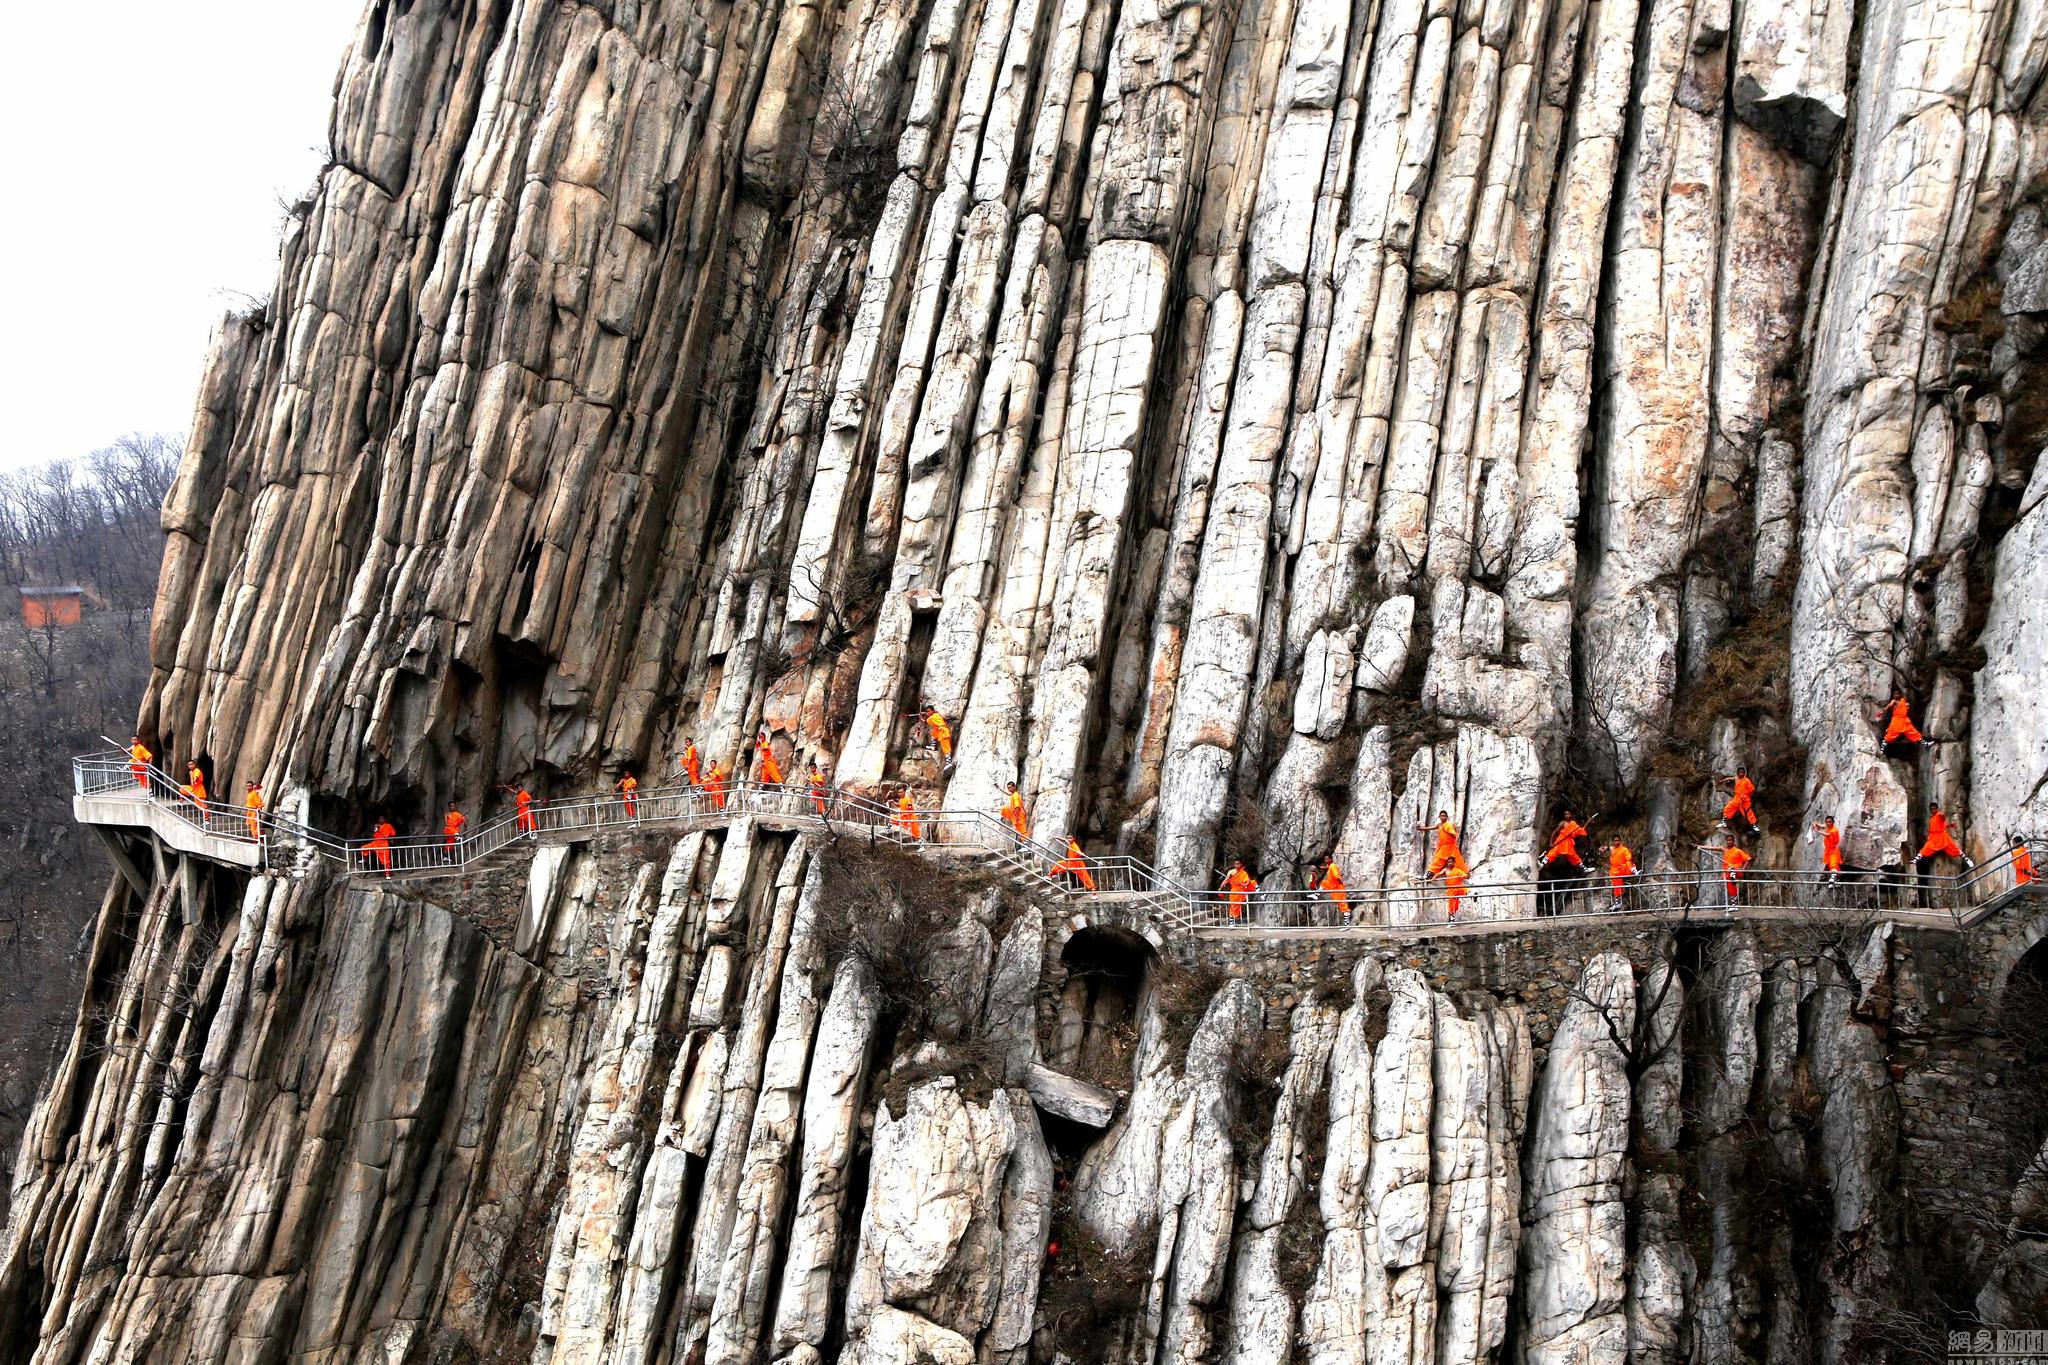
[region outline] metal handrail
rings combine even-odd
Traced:
[[[1347,914],[1329,892],[1287,890],[1254,892],[1241,899],[1220,890],[1187,888],[1133,855],[1084,856],[1092,891],[1052,874],[1064,855],[986,811],[917,811],[915,839],[901,826],[896,805],[835,789],[727,778],[717,790],[700,783],[531,803],[532,831],[524,830],[515,811],[450,840],[446,835],[400,835],[381,845],[331,834],[267,809],[253,814],[240,804],[195,800],[153,763],[142,765],[142,782],[126,750],[74,758],[74,783],[79,796],[141,793],[153,807],[210,836],[259,844],[266,865],[306,852],[359,874],[455,874],[529,837],[764,815],[820,826],[849,825],[884,843],[978,850],[1037,887],[1074,899],[1116,897],[1182,931],[1316,929],[1369,924],[1413,926],[1451,921],[1455,901],[1441,880],[1425,878],[1390,886],[1346,888]],[[1734,880],[1738,894],[1731,902],[1723,869],[1707,855],[1695,869],[1631,874],[1616,897],[1607,874],[1590,868],[1580,876],[1472,884],[1455,899],[1458,906],[1495,907],[1509,901],[1521,914],[1475,916],[1484,919],[1584,921],[1623,912],[1796,909],[1848,913],[1945,915],[1958,927],[2012,889],[2010,848],[1961,874],[1846,872],[1835,879],[1815,870],[1745,868]],[[2035,858],[2048,858],[2048,841],[2029,837],[2028,848]]]

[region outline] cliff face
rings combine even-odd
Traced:
[[[288,224],[276,294],[220,336],[171,500],[143,731],[322,825],[412,820],[519,779],[545,794],[674,770],[686,736],[731,764],[758,728],[856,790],[913,786],[924,805],[989,808],[1017,781],[1038,835],[1136,849],[1191,884],[1240,854],[1277,887],[1333,854],[1355,885],[1413,881],[1423,819],[1450,810],[1479,884],[1530,877],[1558,802],[1605,809],[1664,864],[1716,813],[1707,775],[1745,762],[1765,780],[1765,864],[1814,860],[1795,830],[1832,814],[1853,864],[1891,864],[1938,800],[1977,848],[2048,824],[2048,466],[2039,461],[2048,261],[2039,196],[2048,16],[2027,4],[1584,2],[951,0],[815,4],[375,0],[338,77],[330,167]],[[1062,916],[947,880],[945,1008],[906,1011],[903,948],[849,950],[844,905],[901,923],[906,889],[855,897],[820,846],[742,823],[678,841],[548,850],[462,887],[402,892],[153,861],[147,889],[111,893],[77,1030],[20,1163],[0,1289],[0,1359],[1046,1360],[1613,1360],[1835,1355],[1874,1338],[1926,1172],[1903,1045],[1890,940],[1583,945],[1514,974],[1424,975],[1389,953],[1304,984],[1197,982],[1124,944],[1116,970],[1076,964]],[[1977,1217],[2003,1228],[2016,1169],[2039,1138],[2023,1105],[1994,1113]],[[1101,1094],[1051,1101],[1034,1063],[1126,1092],[1106,1134],[1076,1120]],[[1888,759],[1869,715],[1904,684],[1930,744]],[[951,770],[908,743],[920,700],[954,718]],[[1950,1248],[1974,1294],[2010,1236],[1979,1230]],[[2019,948],[1973,966],[1990,1018]],[[1964,1072],[1946,1052],[1922,1069],[1951,1105]],[[2025,1255],[1997,1263],[2009,1304],[2028,1301]]]

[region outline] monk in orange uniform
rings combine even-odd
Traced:
[[[1352,908],[1348,898],[1348,888],[1334,860],[1329,860],[1322,876],[1315,886],[1327,896],[1345,924],[1350,924]]]
[[[922,839],[922,830],[916,814],[916,807],[909,789],[905,788],[900,794],[896,809],[891,821],[893,827],[914,841]]]
[[[1838,881],[1843,862],[1841,850],[1841,833],[1835,819],[1831,816],[1821,822],[1816,822],[1811,828],[1822,835],[1822,866],[1827,875],[1827,880],[1831,885]]]
[[[1443,871],[1443,877],[1448,897],[1447,910],[1447,922],[1455,917],[1467,893],[1469,882],[1469,870],[1463,858],[1459,857]]]
[[[1565,863],[1583,872],[1584,864],[1577,847],[1577,840],[1588,835],[1587,827],[1576,820],[1572,811],[1566,809],[1562,820],[1555,830],[1545,855],[1545,864]]]
[[[1419,826],[1418,830],[1435,829],[1435,843],[1426,875],[1430,877],[1439,876],[1454,863],[1463,861],[1462,851],[1459,844],[1457,827],[1449,820],[1447,811],[1440,810],[1438,821],[1432,826]]]
[[[1247,898],[1258,891],[1260,885],[1246,870],[1241,860],[1235,860],[1224,878],[1222,885],[1230,918],[1241,919],[1244,915]]]
[[[1070,836],[1067,841],[1065,856],[1052,865],[1048,875],[1056,881],[1066,876],[1090,893],[1098,888],[1088,869],[1083,851],[1077,840]]]
[[[639,786],[636,777],[628,770],[622,776],[617,785],[629,820],[637,820],[637,806],[636,799]]]
[[[786,778],[775,755],[768,732],[764,729],[758,734],[756,742],[757,760],[757,780],[764,785],[781,785]]]
[[[1752,802],[1756,787],[1743,767],[1738,767],[1732,782],[1732,797],[1723,807],[1721,818],[1724,822],[1732,822],[1738,817],[1746,821],[1752,831],[1756,830],[1758,824]]]
[[[208,801],[208,797],[204,772],[196,762],[188,763],[188,790],[194,800],[203,806]]]
[[[1630,879],[1638,875],[1639,871],[1630,848],[1618,838],[1610,843],[1608,859],[1608,868],[1613,899],[1618,902],[1625,897]]]
[[[721,763],[714,762],[710,772],[705,775],[702,786],[717,809],[723,810],[726,805],[726,775]]]
[[[686,746],[682,754],[681,763],[688,785],[693,788],[703,785],[700,753],[692,738],[686,737]]]
[[[1918,744],[1923,742],[1923,735],[1911,720],[1908,702],[1902,690],[1895,689],[1891,699],[1875,718],[1885,726],[1882,745],[1886,750],[1897,744]]]
[[[258,783],[248,781],[245,785],[245,820],[251,840],[261,842],[261,814],[266,807]]]
[[[467,823],[465,816],[451,803],[444,817],[443,827],[444,843],[444,856],[450,864],[457,862],[462,829]]]
[[[516,826],[517,831],[521,836],[537,837],[538,828],[537,821],[532,809],[534,799],[529,791],[522,787],[515,792]]]
[[[1739,903],[1739,879],[1744,868],[1753,861],[1753,856],[1739,846],[1731,835],[1725,846],[1704,845],[1698,846],[1704,851],[1719,853],[1727,904],[1732,908]]]
[[[1917,865],[1937,857],[1948,856],[1959,860],[1969,869],[1975,865],[1958,843],[1951,832],[1946,814],[1937,803],[1931,808],[1926,839],[1914,860]]]
[[[953,760],[953,730],[939,709],[926,702],[924,719],[932,744],[940,751],[945,768],[951,769]]]
[[[807,781],[811,801],[818,816],[823,819],[828,816],[826,775],[814,759],[808,764]]]
[[[154,756],[137,735],[132,738],[128,751],[130,758],[130,771],[137,785],[146,790],[148,786],[148,774],[147,769]]]
[[[1007,782],[1004,802],[1000,813],[1003,820],[1013,831],[1020,841],[1027,841],[1029,837],[1024,801],[1015,783]]]
[[[373,829],[372,837],[362,846],[365,868],[373,865],[379,867],[387,878],[392,874],[391,838],[396,834],[395,827],[386,820],[381,820]]]
[[[2022,887],[2034,882],[2035,876],[2030,852],[2025,836],[2015,834],[2012,847],[2012,863],[2015,887]]]

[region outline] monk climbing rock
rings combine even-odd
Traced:
[[[688,785],[693,788],[703,785],[700,753],[693,738],[686,738],[686,743],[681,760],[682,767]]]
[[[1015,783],[1010,781],[1006,786],[1006,795],[1001,811],[1001,817],[1014,832],[1020,841],[1025,841],[1029,838],[1024,801]]]
[[[371,837],[362,848],[365,869],[374,866],[381,869],[384,876],[389,877],[392,873],[391,839],[396,834],[395,827],[387,820],[381,820],[374,828]]]
[[[1958,859],[1967,868],[1974,868],[1974,864],[1956,840],[1949,827],[1948,818],[1940,805],[1936,804],[1931,807],[1926,838],[1915,859],[1916,866],[1937,857],[1947,856]]]
[[[1757,788],[1743,767],[1738,767],[1732,781],[1731,799],[1724,805],[1721,816],[1724,822],[1732,822],[1738,818],[1744,819],[1753,832],[1759,825],[1751,802]]]
[[[1630,848],[1621,840],[1617,838],[1610,843],[1608,859],[1608,869],[1613,900],[1620,902],[1626,894],[1630,879],[1636,877],[1639,871]]]
[[[1077,840],[1070,836],[1067,841],[1065,857],[1054,863],[1048,874],[1055,882],[1065,877],[1078,884],[1080,888],[1090,892],[1096,891],[1097,886],[1088,868],[1082,849]]]
[[[1831,815],[1823,821],[1814,823],[1811,829],[1820,834],[1822,841],[1822,868],[1826,872],[1828,884],[1836,884],[1843,864],[1841,849],[1841,831]]]
[[[932,744],[940,751],[944,766],[950,770],[953,760],[953,731],[945,716],[927,701],[924,719]]]
[[[784,783],[784,774],[775,755],[768,732],[764,729],[759,734],[756,741],[757,763],[757,779],[761,784],[778,786]]]
[[[245,784],[245,820],[251,840],[260,842],[262,837],[261,830],[261,819],[265,804],[260,788],[254,781]]]
[[[1248,873],[1241,860],[1235,860],[1222,881],[1229,917],[1240,920],[1244,915],[1247,898],[1258,891],[1259,883]]]
[[[1342,918],[1342,922],[1348,925],[1351,921],[1352,909],[1348,896],[1347,886],[1334,860],[1328,860],[1323,874],[1316,884],[1316,888],[1327,896],[1335,910]]]
[[[130,771],[137,785],[146,791],[148,787],[148,766],[155,755],[146,747],[138,735],[132,738],[128,751],[130,758]]]
[[[1889,749],[1896,745],[1912,745],[1923,743],[1923,735],[1911,720],[1909,704],[1902,690],[1895,689],[1891,699],[1879,713],[1876,720],[1885,726],[1882,747]]]

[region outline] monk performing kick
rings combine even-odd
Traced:
[[[1966,869],[1974,869],[1974,863],[1959,844],[1951,831],[1947,815],[1937,803],[1931,806],[1926,838],[1915,859],[1915,867],[1939,857],[1951,857],[1960,861]]]
[[[1417,826],[1418,832],[1435,830],[1435,841],[1431,858],[1426,871],[1428,877],[1438,877],[1455,862],[1463,862],[1463,857],[1458,838],[1458,828],[1450,821],[1447,811],[1440,810],[1437,821],[1432,825]]]

